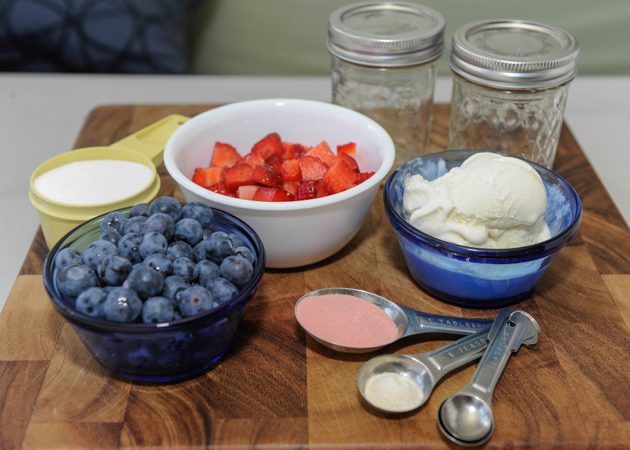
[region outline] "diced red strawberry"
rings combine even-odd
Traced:
[[[315,198],[317,197],[317,187],[318,181],[301,181],[298,186],[296,196],[297,200],[305,200]]]
[[[248,153],[245,157],[244,156],[242,162],[248,164],[253,167],[265,164],[265,159],[260,156],[252,153]]]
[[[323,161],[330,168],[335,162],[335,156],[331,149],[325,141],[322,141],[321,143],[309,150],[306,154],[309,156],[316,157]]]
[[[277,155],[272,155],[271,157],[266,160],[266,165],[270,166],[279,171],[281,170],[282,163],[283,161],[281,157]]]
[[[373,174],[374,176],[374,172],[360,172],[362,173],[358,173],[357,176],[355,183],[357,185],[365,181],[371,177]]]
[[[214,148],[212,157],[210,165],[217,167],[233,167],[236,163],[242,159],[234,147],[226,143],[216,142]]]
[[[305,147],[300,144],[282,142],[284,150],[282,157],[284,160],[295,159],[307,152],[306,151]]]
[[[224,174],[224,183],[229,190],[236,190],[239,186],[255,184],[254,175],[254,168],[247,164],[241,163],[233,167],[225,169]]]
[[[208,189],[214,192],[224,195],[228,196],[235,197],[234,191],[228,188],[225,184],[221,183],[220,183],[213,186],[208,187]]]
[[[339,193],[354,186],[357,175],[348,165],[345,161],[339,161],[329,169],[323,179],[326,187],[331,194]]]
[[[324,181],[320,179],[317,183],[317,198],[324,197],[325,197],[331,194],[330,193],[326,187]]]
[[[254,169],[254,173],[253,175],[255,183],[260,185],[272,187],[282,187],[282,178],[280,172],[274,168],[270,166],[266,165],[261,166],[256,166]]]
[[[251,152],[261,157],[266,160],[273,155],[281,156],[284,152],[280,136],[276,133],[270,133],[254,145]]]
[[[360,171],[357,163],[355,159],[347,154],[343,153],[336,155],[336,161],[343,161],[354,171],[358,173]]]
[[[221,182],[224,169],[223,167],[209,167],[205,168],[196,168],[193,175],[192,180],[195,183],[203,187],[207,188]]]
[[[246,185],[238,187],[237,192],[237,197],[241,199],[249,200],[253,199],[259,187],[255,185]]]
[[[286,182],[299,181],[301,180],[301,176],[300,165],[298,161],[294,159],[283,161],[280,172],[284,181]]]
[[[294,200],[294,196],[288,192],[281,189],[274,188],[268,187],[260,187],[257,191],[252,200],[264,201],[277,202],[290,201]]]
[[[320,179],[325,175],[328,170],[326,164],[319,159],[311,156],[305,155],[298,159],[299,164],[302,178],[302,181],[316,181]]]
[[[354,158],[356,158],[356,143],[352,142],[350,142],[345,144],[337,146],[337,153],[338,155],[342,154],[346,154]]]
[[[288,192],[295,196],[297,192],[299,182],[294,182],[288,181],[290,182],[284,182],[283,185],[283,189]]]

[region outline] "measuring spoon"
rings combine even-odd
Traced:
[[[489,329],[493,320],[476,318],[472,319],[431,314],[401,306],[392,301],[373,293],[357,289],[347,288],[326,288],[307,293],[296,302],[294,309],[296,319],[308,335],[321,344],[339,352],[354,353],[364,353],[374,351],[405,337],[417,334],[428,333],[442,333],[460,335],[468,335],[476,333],[485,328]],[[380,308],[394,323],[398,332],[394,339],[376,346],[368,347],[352,347],[341,345],[335,342],[331,342],[320,336],[315,335],[307,329],[300,320],[298,312],[300,303],[309,297],[325,295],[340,295],[353,296],[371,303]]]
[[[510,314],[508,320],[501,322],[495,321],[489,334],[490,342],[472,378],[464,388],[444,401],[440,407],[438,415],[438,424],[441,431],[447,438],[456,443],[465,446],[475,446],[483,444],[489,440],[494,430],[494,422],[491,405],[493,391],[503,371],[512,352],[516,352],[522,345],[530,346],[537,343],[540,330],[538,323],[531,315],[523,311],[515,311]]]
[[[400,413],[408,412],[420,407],[427,401],[438,382],[451,371],[481,357],[488,344],[489,329],[485,328],[474,334],[462,338],[430,352],[414,355],[384,355],[375,357],[366,362],[358,372],[357,381],[357,386],[362,397],[370,404],[377,409],[385,412]],[[511,313],[512,309],[502,309],[495,319],[495,322],[505,322]]]

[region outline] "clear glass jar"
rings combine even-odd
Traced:
[[[558,87],[544,90],[516,91],[493,89],[476,84],[454,74],[453,81],[449,135],[449,149],[468,149],[493,150],[522,157],[538,163],[548,168],[552,168],[562,125],[564,109],[568,91],[568,83]]]
[[[436,11],[423,5],[401,2],[361,2],[345,6],[332,13],[329,19],[329,38],[327,44],[332,57],[332,98],[334,103],[356,110],[373,119],[385,128],[392,138],[396,147],[395,167],[425,152],[430,136],[433,97],[436,73],[436,63],[443,49],[444,18]]]
[[[396,154],[395,167],[425,152],[429,141],[432,118],[433,95],[436,75],[436,61],[409,67],[376,69],[347,62],[339,58],[332,57],[332,84],[333,102],[360,112],[373,119],[385,128],[395,142]]]
[[[453,52],[449,63],[453,72],[453,85],[449,131],[449,149],[473,149],[498,151],[526,158],[550,169],[553,165],[563,119],[569,84],[576,74],[576,62],[579,49],[575,40],[568,32],[556,27],[536,22],[509,20],[479,21],[465,25],[456,31],[453,37]]]

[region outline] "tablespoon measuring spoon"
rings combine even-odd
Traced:
[[[430,314],[401,306],[392,301],[373,293],[357,289],[347,288],[326,288],[307,293],[296,302],[294,312],[296,319],[305,331],[315,340],[325,346],[337,351],[349,353],[364,353],[374,351],[405,337],[417,334],[428,333],[440,333],[460,335],[468,335],[473,334],[485,328],[489,329],[493,321],[488,319],[472,319]],[[349,295],[368,302],[376,306],[384,312],[395,324],[397,331],[396,337],[388,341],[367,347],[360,347],[345,345],[340,342],[335,342],[309,328],[300,313],[300,306],[303,302],[314,301],[313,297],[325,295]]]
[[[490,342],[472,378],[464,388],[444,401],[440,407],[438,415],[438,426],[445,437],[458,444],[466,446],[475,446],[483,444],[489,440],[494,430],[494,422],[491,405],[493,391],[504,369],[511,354],[519,349],[521,345],[531,346],[537,343],[540,330],[538,323],[531,315],[523,311],[513,311],[504,323],[495,322],[490,332]]]
[[[420,407],[427,401],[438,382],[451,371],[481,357],[488,344],[489,329],[485,328],[474,334],[466,336],[432,351],[415,355],[383,355],[372,358],[363,365],[357,374],[357,386],[362,397],[371,405],[381,411],[393,413],[402,413],[411,411]],[[504,309],[499,312],[494,323],[506,321],[513,310],[509,309]]]

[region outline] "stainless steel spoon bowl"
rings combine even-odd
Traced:
[[[489,329],[493,321],[488,319],[473,319],[429,314],[401,306],[385,298],[367,291],[349,288],[326,288],[307,293],[296,302],[294,312],[296,319],[308,335],[321,344],[339,352],[354,353],[365,353],[374,351],[408,336],[425,333],[441,333],[459,335],[468,335],[473,334],[485,328]],[[348,347],[327,340],[320,336],[313,335],[300,321],[297,312],[300,302],[309,297],[335,294],[350,295],[376,305],[390,317],[397,327],[398,333],[396,338],[389,342],[384,342],[380,345],[371,347]]]

